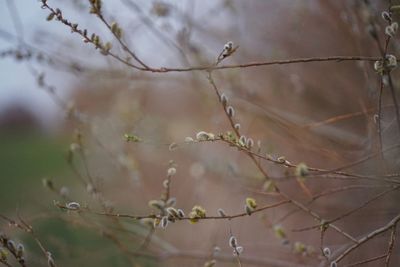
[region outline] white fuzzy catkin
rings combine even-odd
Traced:
[[[208,140],[208,133],[204,131],[201,131],[196,134],[196,139],[199,141],[204,141]]]
[[[221,104],[222,103],[225,107],[226,103],[227,105],[228,99],[224,93],[222,93],[220,97]]]
[[[230,118],[234,117],[235,113],[235,111],[233,107],[232,106],[228,106],[226,110],[227,113],[229,117],[232,117]]]
[[[229,240],[229,246],[233,248],[237,247],[237,241],[236,237],[232,236],[231,236]]]
[[[185,216],[185,214],[183,210],[181,209],[179,209],[177,210],[178,214],[179,219],[180,218],[184,218]]]
[[[254,142],[252,138],[248,138],[246,142],[246,147],[250,149],[254,146]]]
[[[238,246],[234,249],[234,253],[233,253],[236,257],[236,255],[240,255],[243,251],[244,250],[242,246]]]
[[[163,218],[162,216],[161,222],[160,224],[161,228],[166,229],[168,225],[168,218],[169,217],[165,216]]]
[[[387,21],[390,22],[391,21],[391,17],[389,13],[387,11],[383,11],[381,14],[382,18]]]
[[[67,203],[66,207],[71,210],[79,210],[80,208],[80,204],[77,202],[71,202]]]
[[[247,140],[246,136],[242,135],[241,137],[240,135],[239,142],[240,144],[244,146],[246,145],[247,141]]]
[[[391,37],[394,37],[398,29],[398,24],[397,22],[393,22],[391,25],[387,26],[386,26],[385,30],[385,34]]]
[[[323,249],[323,253],[325,257],[330,257],[331,255],[331,250],[327,247],[326,247]]]
[[[175,175],[177,171],[176,168],[172,167],[168,169],[167,173],[168,177],[174,176]]]
[[[188,143],[194,142],[194,139],[191,137],[185,137],[185,142]]]

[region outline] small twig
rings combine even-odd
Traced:
[[[395,114],[398,127],[399,131],[399,135],[400,133],[400,112],[399,105],[397,99],[395,90],[393,80],[392,82],[392,78],[391,73],[388,73],[389,86],[391,93],[393,101],[395,108]]]
[[[83,212],[92,213],[92,214],[105,216],[123,218],[127,218],[135,220],[139,220],[149,218],[158,218],[159,216],[153,214],[147,215],[142,215],[124,214],[120,213],[102,212],[93,211],[88,208],[83,208],[83,207],[78,210],[78,212]],[[241,217],[249,216],[246,212],[242,212],[244,213],[240,213],[232,215],[228,215],[223,217],[219,216],[209,216],[198,218],[198,220],[229,220]],[[281,206],[290,202],[290,200],[283,200],[273,204],[263,206],[254,210],[252,213],[257,213],[269,209]],[[71,210],[67,206],[58,203],[57,205],[60,209]],[[176,218],[176,220],[189,220],[193,218],[188,217],[183,217],[181,218]]]
[[[374,257],[359,261],[355,263],[348,265],[343,266],[345,267],[352,267],[361,265],[371,262],[376,261],[382,259],[386,257],[386,254],[385,254],[383,255],[382,255]]]
[[[393,252],[393,250],[395,243],[396,239],[396,235],[397,225],[394,225],[392,228],[390,239],[388,247],[387,255],[385,261],[385,266],[388,267],[389,267],[391,256]]]
[[[339,262],[346,256],[354,250],[363,244],[376,236],[385,232],[397,225],[397,224],[400,220],[400,215],[398,215],[395,217],[388,223],[384,226],[373,231],[369,233],[362,238],[358,239],[356,244],[353,245],[348,248],[335,259],[336,262]]]
[[[360,210],[365,207],[369,204],[382,197],[393,191],[394,191],[400,188],[400,186],[396,186],[396,187],[391,188],[382,192],[369,199],[359,206],[346,212],[343,214],[333,219],[329,220],[324,223],[329,224],[338,221]],[[320,224],[312,226],[306,227],[299,229],[295,229],[292,231],[298,232],[305,231],[318,228],[320,227]]]

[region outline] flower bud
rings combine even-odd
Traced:
[[[77,202],[70,202],[66,204],[66,208],[70,210],[79,210],[80,208],[80,204]]]

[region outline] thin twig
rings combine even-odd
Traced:
[[[389,222],[384,226],[373,231],[369,233],[362,238],[358,239],[356,244],[353,245],[348,248],[342,253],[338,256],[336,257],[335,262],[339,262],[350,253],[357,248],[363,244],[376,236],[381,234],[387,231],[393,227],[397,225],[397,224],[400,220],[400,215],[398,215],[395,217]]]
[[[396,235],[397,225],[394,225],[392,228],[390,239],[388,247],[387,255],[385,261],[385,266],[388,267],[389,267],[391,256],[393,252],[393,250],[395,243],[396,239]]]
[[[382,259],[386,257],[386,254],[382,255],[374,257],[359,261],[349,265],[345,265],[344,267],[352,267],[361,265],[371,262],[376,261]]]

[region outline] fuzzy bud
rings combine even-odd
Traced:
[[[22,258],[25,250],[23,244],[19,243],[17,246],[16,250],[16,254],[18,258]]]
[[[301,163],[296,166],[296,170],[295,172],[297,177],[301,178],[305,178],[308,174],[308,168],[306,164],[305,163]]]
[[[168,169],[167,172],[168,177],[171,177],[175,175],[176,173],[176,168],[172,167]]]
[[[223,92],[220,96],[220,101],[225,107],[227,105],[228,99],[227,97]]]
[[[197,133],[196,136],[197,141],[210,141],[215,140],[215,135],[213,133],[209,133],[202,131],[201,131]]]
[[[0,249],[0,260],[3,261],[7,261],[7,251],[5,249],[1,248]]]
[[[201,131],[196,134],[196,139],[199,141],[204,141],[208,140],[208,133],[203,131]]]
[[[275,235],[277,238],[285,240],[286,238],[286,234],[282,226],[280,225],[275,225],[273,228]]]
[[[391,37],[394,37],[398,29],[398,24],[397,22],[393,22],[393,23],[385,28],[385,34]]]
[[[254,210],[248,206],[243,207],[245,208],[245,213],[250,216]]]
[[[46,20],[49,21],[54,20],[52,19],[56,16],[55,15],[54,13],[50,13],[47,17]]]
[[[168,218],[169,217],[165,216],[163,217],[162,218],[160,224],[161,228],[166,229],[166,228],[168,225]]]
[[[70,202],[66,204],[66,208],[70,210],[79,210],[80,208],[80,204],[77,202]]]
[[[226,110],[227,113],[229,117],[232,117],[230,118],[234,117],[235,113],[235,111],[233,107],[232,106],[228,106]]]
[[[391,17],[389,13],[387,11],[383,11],[381,14],[382,18],[388,22],[392,21],[391,20]]]
[[[278,162],[283,164],[286,163],[286,158],[283,156],[281,156],[277,158],[277,160]]]
[[[233,248],[237,247],[238,242],[237,241],[236,237],[232,236],[229,238],[229,246]]]
[[[379,73],[381,73],[383,70],[383,62],[380,60],[378,60],[374,62],[374,70]]]
[[[231,41],[227,42],[224,46],[224,47],[221,57],[222,55],[222,59],[223,58],[230,56],[235,50],[233,47],[233,43],[234,42]]]
[[[171,143],[169,146],[169,151],[172,151],[177,149],[178,148],[178,144],[176,143]]]
[[[14,241],[12,240],[7,240],[7,247],[12,253],[16,253],[16,245]]]
[[[242,135],[241,137],[240,135],[239,141],[239,145],[243,147],[246,146],[247,140],[246,136]]]
[[[397,59],[394,55],[388,54],[390,55],[386,55],[386,67],[389,69],[393,69],[397,67]]]
[[[246,214],[250,216],[254,211],[257,207],[257,204],[254,198],[252,198],[248,197],[247,199],[246,197],[246,206],[245,204],[244,209],[246,213]]]
[[[247,198],[246,199],[246,206],[247,206],[254,210],[255,209],[257,208],[257,204],[255,199],[253,198],[249,198],[251,197]]]
[[[179,216],[178,212],[175,208],[171,207],[168,207],[166,210],[169,216],[171,216],[173,218],[178,218]]]
[[[233,47],[233,43],[234,42],[231,41],[227,42],[224,46],[224,50],[229,51],[231,51]]]
[[[177,210],[178,214],[179,219],[180,218],[184,218],[185,216],[185,214],[183,210],[181,209],[179,209]]]
[[[331,250],[327,247],[326,246],[323,250],[323,254],[324,256],[329,258],[331,255]]]
[[[251,150],[251,149],[254,145],[254,142],[252,138],[248,138],[246,142],[246,147]]]
[[[188,143],[194,142],[194,139],[191,137],[185,137],[185,142]]]
[[[164,188],[168,188],[169,186],[170,181],[166,179],[166,180],[163,181],[163,186]]]
[[[299,242],[295,242],[294,245],[294,252],[297,253],[304,253],[306,251],[306,247],[303,243]]]
[[[148,203],[148,204],[151,208],[155,208],[161,210],[163,210],[165,205],[165,203],[163,201],[159,200],[150,200]]]
[[[202,207],[198,205],[197,205],[193,207],[191,212],[189,214],[190,221],[191,223],[195,223],[198,222],[199,219],[202,218],[206,217],[206,210]]]
[[[236,256],[237,256],[243,253],[243,249],[244,250],[242,246],[237,246],[233,251],[233,255]]]

